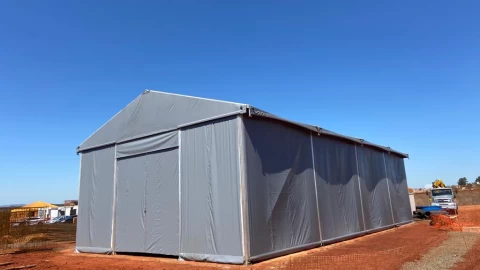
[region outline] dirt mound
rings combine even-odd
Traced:
[[[36,242],[48,241],[49,239],[47,235],[43,233],[38,233],[36,234],[32,234],[16,238],[12,236],[8,235],[6,235],[0,238],[0,244],[23,244],[27,243]]]
[[[10,244],[15,242],[15,238],[9,235],[6,235],[0,238],[0,244]]]
[[[439,214],[432,214],[431,216],[431,220],[430,225],[437,228],[441,230],[452,231],[462,231],[463,226],[460,224],[456,222],[456,218],[452,218],[448,216]]]
[[[34,234],[28,235],[22,238],[22,242],[24,243],[35,242],[45,241],[49,240],[47,235],[44,233],[36,233],[38,234]]]

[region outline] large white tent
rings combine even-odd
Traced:
[[[412,221],[404,164],[406,154],[359,139],[341,135],[318,127],[285,120],[247,104],[233,103],[146,90],[93,134],[76,149],[81,156],[79,211],[76,248],[78,252],[105,253],[144,253],[176,256],[186,260],[209,261],[239,264],[258,261],[354,237],[408,223]]]

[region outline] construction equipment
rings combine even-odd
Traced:
[[[456,197],[452,188],[447,188],[443,181],[440,179],[435,180],[437,181],[432,182],[432,188],[430,197],[431,205],[434,206],[440,206],[442,210],[443,210],[449,213],[458,214],[458,206],[456,202]]]
[[[435,180],[437,181],[432,182],[432,188],[446,188],[446,186],[442,180],[440,179]]]

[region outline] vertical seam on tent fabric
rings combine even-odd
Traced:
[[[360,202],[362,212],[362,216],[364,228],[364,233],[366,230],[365,218],[364,214],[363,203],[363,199],[361,189],[361,185],[359,169],[358,156],[357,150],[357,146],[355,143],[355,156],[356,160],[357,176],[359,188]]]
[[[386,175],[387,187],[388,194],[389,198],[391,211],[393,224],[395,224],[395,220],[393,210],[392,202],[391,197],[390,190],[389,186],[388,173],[386,165],[386,162],[385,153],[381,153],[383,154],[383,158],[385,170]]]
[[[242,240],[242,249],[244,257],[244,263],[248,263],[250,255],[249,246],[248,218],[247,204],[247,200],[246,191],[247,193],[244,168],[243,155],[244,144],[243,141],[242,116],[238,115],[237,118],[238,154],[239,171],[240,203],[240,216],[241,220]]]
[[[143,211],[144,211],[142,216],[143,218],[143,239],[144,237],[143,246],[143,252],[146,252],[147,242],[146,236],[147,230],[147,197],[148,187],[147,189],[148,173],[148,154],[144,156],[145,163],[144,170],[144,175],[145,179],[144,184],[144,196]]]
[[[178,242],[179,240],[178,249],[178,250],[179,255],[182,251],[182,243],[181,239],[182,231],[182,221],[181,200],[181,173],[182,169],[181,164],[181,155],[182,151],[181,140],[181,129],[179,129],[178,132],[178,150],[179,148],[178,155],[178,208],[179,212],[178,237],[179,237]]]
[[[117,176],[118,178],[117,171],[117,165],[118,161],[117,158],[117,145],[115,145],[114,150],[115,151],[114,156],[114,170],[113,197],[113,201],[112,205],[113,209],[112,214],[112,225],[111,242],[111,246],[112,254],[115,255],[115,245],[116,237],[115,239],[116,221],[116,207],[117,187]]]
[[[92,167],[93,169],[91,177],[92,177],[92,192],[90,193],[89,200],[89,206],[93,206],[96,205],[95,200],[95,198],[97,191],[95,187],[95,181],[97,181],[97,169],[96,158],[97,152],[92,152],[92,159],[93,157]],[[90,224],[91,225],[91,220],[95,218],[94,217],[96,214],[97,207],[92,207],[88,210],[90,210],[89,217],[89,226]],[[90,227],[89,232],[89,242],[92,243],[93,235],[92,229],[91,226]]]
[[[319,228],[320,240],[322,246],[323,244],[323,239],[321,226],[320,217],[319,203],[318,196],[317,183],[316,178],[315,159],[313,144],[313,136],[311,131],[310,133],[310,142],[312,159],[312,163],[313,175],[315,191],[316,205],[317,215],[317,219]]]
[[[82,167],[82,159],[83,155],[84,154],[80,153],[80,158],[79,175],[79,179],[78,190],[79,206],[81,202],[80,198],[82,197],[80,197],[81,193],[81,183]],[[78,215],[80,216],[80,211],[78,211]],[[78,224],[77,225],[77,233],[78,231]],[[89,243],[90,245],[92,244],[90,243]],[[78,220],[78,218],[76,219]],[[78,221],[76,222],[78,223]],[[77,247],[77,244],[76,245]]]

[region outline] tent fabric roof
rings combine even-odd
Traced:
[[[108,145],[118,143],[138,137],[142,137],[176,129],[181,125],[226,114],[239,112],[246,107],[244,104],[234,103],[193,97],[148,90],[146,90],[95,132],[88,138],[77,148],[77,152]]]
[[[180,127],[191,125],[235,114],[247,114],[251,116],[263,117],[291,124],[318,134],[333,137],[362,145],[366,145],[386,152],[393,153],[408,159],[408,154],[393,150],[389,147],[381,146],[362,139],[352,137],[339,134],[320,127],[297,122],[286,119],[267,112],[247,104],[238,103],[181,95],[151,90],[145,90],[142,94],[129,104],[95,132],[80,145],[77,148],[77,153],[117,143],[121,143],[138,138],[145,137],[177,129]]]

